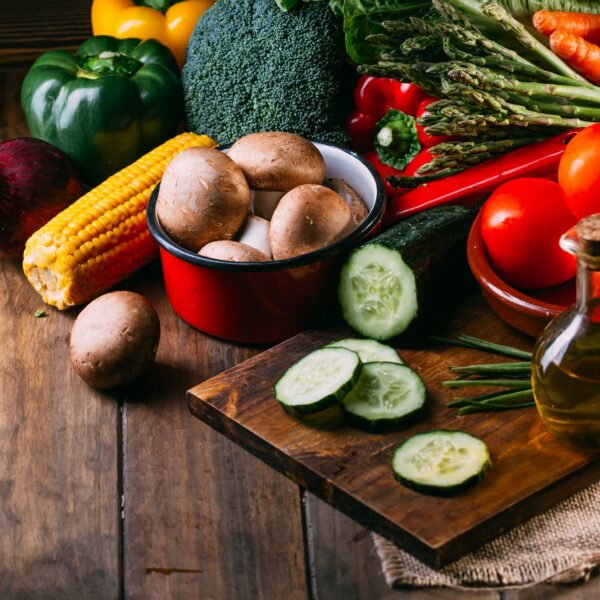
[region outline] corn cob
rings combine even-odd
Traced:
[[[178,152],[191,147],[213,147],[217,145],[210,137],[185,132],[167,141],[99,185],[56,216],[30,237],[26,244],[23,266],[27,278],[46,303],[64,309],[89,301],[151,261],[157,255],[157,246],[146,225],[146,209],[150,194],[161,177],[167,165]]]

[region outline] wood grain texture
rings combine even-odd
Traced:
[[[73,50],[92,34],[90,17],[92,0],[62,0],[58,1],[36,0],[28,0],[17,2],[2,0],[0,4],[0,67],[12,66],[30,63],[47,50],[58,48]]]
[[[428,388],[430,409],[427,418],[403,431],[377,435],[361,431],[348,425],[338,412],[302,421],[283,412],[273,398],[272,386],[282,373],[298,359],[329,341],[346,334],[314,331],[302,334],[251,360],[194,388],[189,394],[190,408],[194,414],[250,450],[318,496],[345,512],[353,518],[389,538],[430,564],[444,564],[470,551],[510,527],[543,510],[598,478],[597,465],[590,455],[559,444],[543,427],[534,409],[504,413],[483,413],[462,417],[444,405],[451,395],[440,383],[448,377],[447,367],[452,364],[468,364],[482,360],[482,353],[468,349],[435,347],[422,341],[401,351],[401,356],[420,373]],[[452,498],[439,498],[418,493],[398,484],[394,479],[389,464],[393,448],[411,434],[432,429],[462,429],[480,437],[488,444],[495,467],[482,483]],[[496,318],[477,295],[458,310],[446,334],[465,332],[496,341],[520,345],[525,341]]]
[[[153,302],[160,315],[162,332],[156,364],[145,380],[128,394],[123,421],[124,443],[125,588],[128,599],[191,598],[244,600],[285,598],[301,600],[307,597],[299,492],[296,486],[191,416],[185,402],[185,391],[199,378],[208,377],[254,353],[251,349],[242,348],[204,336],[181,321],[170,308],[162,291],[147,282],[161,279],[160,270],[156,264],[146,276],[142,275],[130,283],[129,289],[138,289]]]
[[[501,600],[597,600],[600,596],[600,579],[596,578],[584,583],[569,585],[552,585],[542,584],[523,590],[515,590],[504,592]]]
[[[246,351],[199,335],[181,324],[169,333],[177,338],[166,352],[162,346],[158,371],[151,374],[152,392],[138,404],[128,403],[123,417],[131,445],[125,439],[125,463],[132,493],[126,499],[127,545],[124,549],[126,598],[245,598],[258,589],[258,598],[275,591],[273,598],[307,598],[302,565],[295,564],[303,552],[295,486],[186,414],[185,400],[174,393],[212,373],[197,368],[200,357],[223,369],[246,356]],[[18,263],[0,260],[0,515],[0,599],[109,599],[118,597],[121,585],[119,572],[117,455],[119,446],[117,405],[111,396],[93,391],[72,376],[64,351],[74,312],[64,314],[51,310],[45,320],[31,317],[43,305],[21,275]],[[0,2],[0,141],[28,134],[18,100],[24,69],[12,70],[10,65],[27,64],[48,48],[75,47],[89,35],[89,0],[4,0]],[[393,591],[386,588],[365,529],[322,502],[309,497],[312,563],[311,572],[320,600],[363,599],[453,600],[471,597],[453,590]],[[503,600],[590,600],[600,597],[600,579],[572,588],[542,586],[527,591],[502,593]],[[122,286],[143,291],[165,312],[160,276],[154,266]],[[163,367],[173,349],[175,370]],[[190,355],[182,359],[177,344],[186,345]],[[146,475],[156,465],[162,471]],[[291,521],[277,520],[284,513]]]
[[[307,506],[311,535],[312,553],[316,597],[320,599],[344,598],[346,600],[376,599],[381,600],[401,600],[406,597],[412,600],[447,600],[460,594],[461,600],[500,600],[500,594],[496,592],[474,592],[443,590],[395,590],[388,587],[381,573],[381,564],[375,552],[370,532],[310,493],[307,493]]]
[[[0,464],[0,598],[23,599],[117,598],[119,591],[119,550],[117,488],[117,406],[111,397],[91,390],[70,370],[67,341],[75,313],[64,315],[49,308],[47,317],[37,319],[32,315],[44,305],[23,276],[18,261],[0,260]],[[0,140],[29,134],[19,106],[20,85],[25,70],[0,71]],[[14,4],[2,2],[0,11],[14,10]],[[8,21],[0,15],[0,25]]]
[[[26,73],[26,69],[16,69],[14,70],[0,71],[0,142],[16,137],[26,136],[30,134],[20,106],[20,89],[22,80]]]
[[[70,370],[67,340],[75,313],[64,315],[48,308],[46,317],[34,318],[34,312],[45,307],[22,275],[18,261],[0,260],[0,466],[0,599],[28,599],[117,598],[119,585],[118,569],[117,438],[117,404],[110,396],[93,391]]]

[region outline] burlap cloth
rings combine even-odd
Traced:
[[[381,561],[384,575],[388,584],[393,587],[433,587],[498,589],[530,586],[539,583],[574,583],[586,580],[594,573],[600,563],[600,483],[596,483],[566,500],[544,513],[531,519],[481,547],[474,552],[439,570],[431,568],[378,535],[373,535],[376,551]]]

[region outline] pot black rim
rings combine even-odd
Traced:
[[[380,221],[385,209],[385,195],[383,182],[380,176],[374,168],[364,157],[352,150],[315,139],[311,142],[337,149],[353,157],[365,166],[373,178],[376,188],[376,196],[372,207],[364,221],[346,237],[324,248],[305,254],[288,259],[272,260],[265,262],[243,262],[224,261],[199,255],[177,244],[166,234],[161,225],[156,214],[156,203],[160,186],[160,181],[155,187],[148,202],[147,213],[147,223],[152,236],[165,251],[186,262],[195,265],[223,271],[252,272],[263,272],[296,268],[317,262],[332,255],[352,249],[368,235]],[[222,150],[228,149],[232,144],[218,146]]]

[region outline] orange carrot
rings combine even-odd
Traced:
[[[600,85],[600,46],[587,41],[580,36],[561,30],[557,30],[552,33],[550,37],[550,45],[555,54],[565,61],[575,70],[592,82],[596,84]]]
[[[538,32],[544,35],[548,36],[557,30],[560,30],[578,35],[582,37],[586,40],[593,43],[600,43],[600,15],[584,13],[558,11],[538,10],[533,17],[533,23]]]

